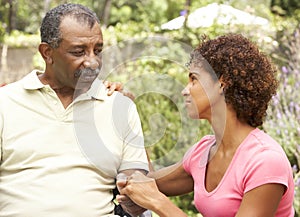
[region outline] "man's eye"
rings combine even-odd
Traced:
[[[84,51],[72,51],[71,54],[75,56],[80,56],[84,55]]]
[[[100,56],[101,56],[102,49],[95,49],[94,51],[95,55]]]

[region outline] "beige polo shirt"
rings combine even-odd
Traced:
[[[0,146],[1,150],[0,179],[0,217],[89,217],[112,216],[114,206],[112,202],[112,191],[115,187],[115,178],[118,172],[128,169],[141,169],[148,170],[147,160],[144,147],[142,131],[138,114],[134,103],[128,98],[117,92],[109,98],[101,81],[96,80],[88,92],[80,96],[65,110],[54,91],[47,85],[43,85],[37,77],[38,72],[34,71],[19,81],[0,88]]]

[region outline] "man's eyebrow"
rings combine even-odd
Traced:
[[[87,46],[83,45],[73,45],[72,48],[85,48]]]
[[[105,46],[104,45],[103,41],[102,43],[97,43],[96,46],[101,47]]]
[[[84,44],[75,44],[71,46],[74,48],[85,48],[88,46]],[[100,47],[103,48],[104,44],[105,43],[98,43],[94,46],[96,47]]]

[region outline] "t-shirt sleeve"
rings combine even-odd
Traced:
[[[149,170],[147,157],[145,148],[144,143],[144,138],[140,120],[135,104],[132,102],[130,105],[128,112],[128,121],[127,130],[125,131],[124,140],[123,155],[122,162],[121,166],[119,170],[132,169],[142,169],[147,171]]]
[[[275,183],[285,185],[288,189],[288,183],[290,167],[287,163],[286,156],[281,152],[273,150],[264,150],[259,153],[256,153],[253,157],[245,170],[246,173],[244,177],[244,193],[245,193],[259,186],[266,184]]]
[[[187,173],[191,175],[190,166],[191,168],[190,164],[191,158],[196,145],[196,144],[194,145],[190,148],[189,149],[185,154],[182,160],[182,164],[184,169]]]
[[[213,143],[215,138],[210,135],[206,135],[198,142],[191,147],[185,154],[182,161],[183,162],[182,164],[185,171],[189,174],[191,174],[192,160],[196,155],[202,155],[204,150],[211,145],[212,141]]]

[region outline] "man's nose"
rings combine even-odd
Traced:
[[[88,58],[87,56],[83,64],[85,68],[90,68],[94,70],[100,67],[101,61],[99,59],[98,60],[96,56],[89,56]]]

